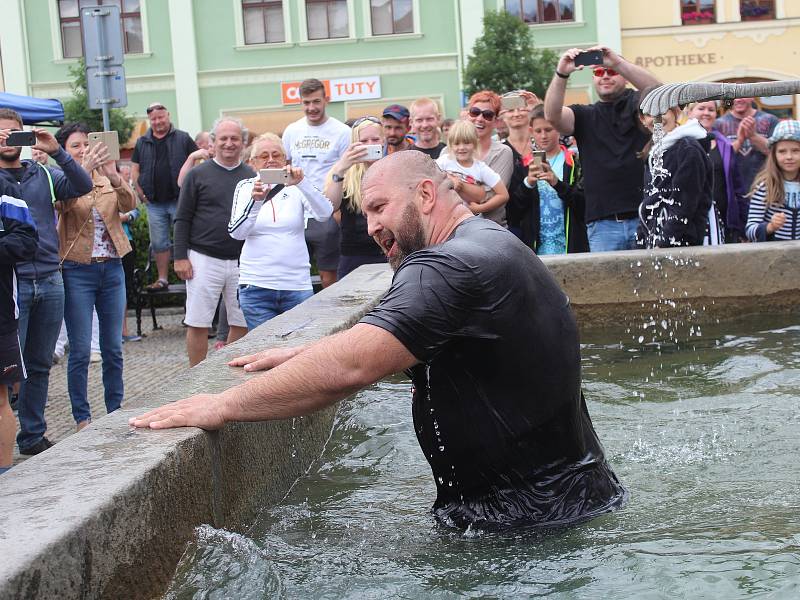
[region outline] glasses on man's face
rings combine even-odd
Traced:
[[[482,110],[477,107],[470,108],[468,113],[471,117],[476,118],[482,115],[486,121],[491,121],[495,119],[496,115],[494,111],[488,109]]]
[[[358,120],[354,121],[352,127],[354,128],[367,121],[380,125],[381,125],[381,121],[377,117],[371,116],[366,116],[356,119]]]
[[[612,69],[604,67],[598,67],[593,70],[594,76],[599,78],[603,77],[607,75],[611,77],[618,75],[616,71]]]
[[[150,106],[145,110],[148,115],[152,113],[153,111],[158,110],[166,110],[166,108],[162,105],[153,105],[155,106]]]

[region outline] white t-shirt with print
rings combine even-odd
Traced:
[[[282,139],[288,162],[293,166],[302,168],[305,176],[320,190],[324,189],[324,183],[328,172],[346,150],[350,143],[351,135],[351,129],[335,118],[328,116],[326,121],[322,125],[316,126],[309,125],[305,117],[288,125],[283,134]]]
[[[470,167],[465,167],[459,164],[458,161],[450,157],[449,154],[443,153],[436,161],[440,168],[444,171],[472,177],[476,183],[481,183],[488,189],[494,188],[501,179],[498,173],[489,167],[485,162],[475,159]]]

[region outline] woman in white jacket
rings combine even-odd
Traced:
[[[239,300],[249,330],[290,309],[313,295],[310,273],[310,262],[304,236],[304,231],[307,217],[322,221],[331,217],[334,209],[332,204],[303,174],[301,169],[288,166],[280,137],[268,132],[256,139],[252,145],[250,163],[254,169],[285,169],[289,176],[285,184],[270,185],[261,182],[260,177],[241,181],[235,191],[228,231],[233,238],[245,241],[240,257]]]

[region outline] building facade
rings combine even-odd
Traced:
[[[424,95],[439,100],[445,116],[457,116],[462,102],[461,75],[476,38],[481,35],[483,14],[488,10],[508,10],[530,23],[536,45],[560,51],[573,46],[589,46],[599,43],[620,47],[619,10],[615,0],[113,0],[3,0],[4,22],[0,37],[4,90],[41,97],[69,97],[69,69],[82,53],[78,12],[80,6],[114,3],[121,6],[129,112],[143,118],[145,106],[158,100],[170,109],[177,126],[192,133],[209,127],[220,114],[239,115],[253,132],[280,131],[301,114],[296,103],[296,83],[310,76],[329,80],[334,97],[328,112],[341,120],[379,112],[387,103],[407,103]],[[582,73],[571,80],[570,100],[587,101],[591,96],[589,73]]]
[[[665,82],[694,81],[725,82],[739,82],[800,79],[800,0],[660,0],[656,2],[642,2],[638,0],[620,0],[622,49],[627,58],[651,70]],[[760,107],[782,118],[797,118],[800,95],[755,99]]]

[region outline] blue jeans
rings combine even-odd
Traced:
[[[61,273],[57,271],[37,279],[18,278],[19,336],[28,378],[21,385],[17,403],[20,431],[17,436],[17,442],[20,450],[27,449],[41,441],[47,428],[44,412],[48,393],[50,368],[64,313],[64,287]]]
[[[63,265],[63,272],[65,295],[65,319],[70,346],[67,379],[73,415],[76,423],[89,420],[91,416],[87,393],[87,383],[91,341],[92,311],[96,307],[99,325],[99,339],[101,355],[105,405],[108,413],[120,408],[124,392],[123,381],[122,326],[125,307],[125,279],[121,259],[111,259],[105,262],[85,264],[67,261]]]
[[[587,224],[587,232],[591,252],[600,252],[636,249],[636,230],[640,219],[634,218],[620,221],[613,219],[598,220]]]
[[[263,323],[287,311],[313,296],[313,290],[292,291],[267,289],[252,285],[239,285],[239,303],[247,324],[248,330],[252,330]]]
[[[154,253],[158,253],[170,250],[171,246],[171,234],[177,208],[177,201],[168,203],[147,203],[148,223],[151,249]]]

